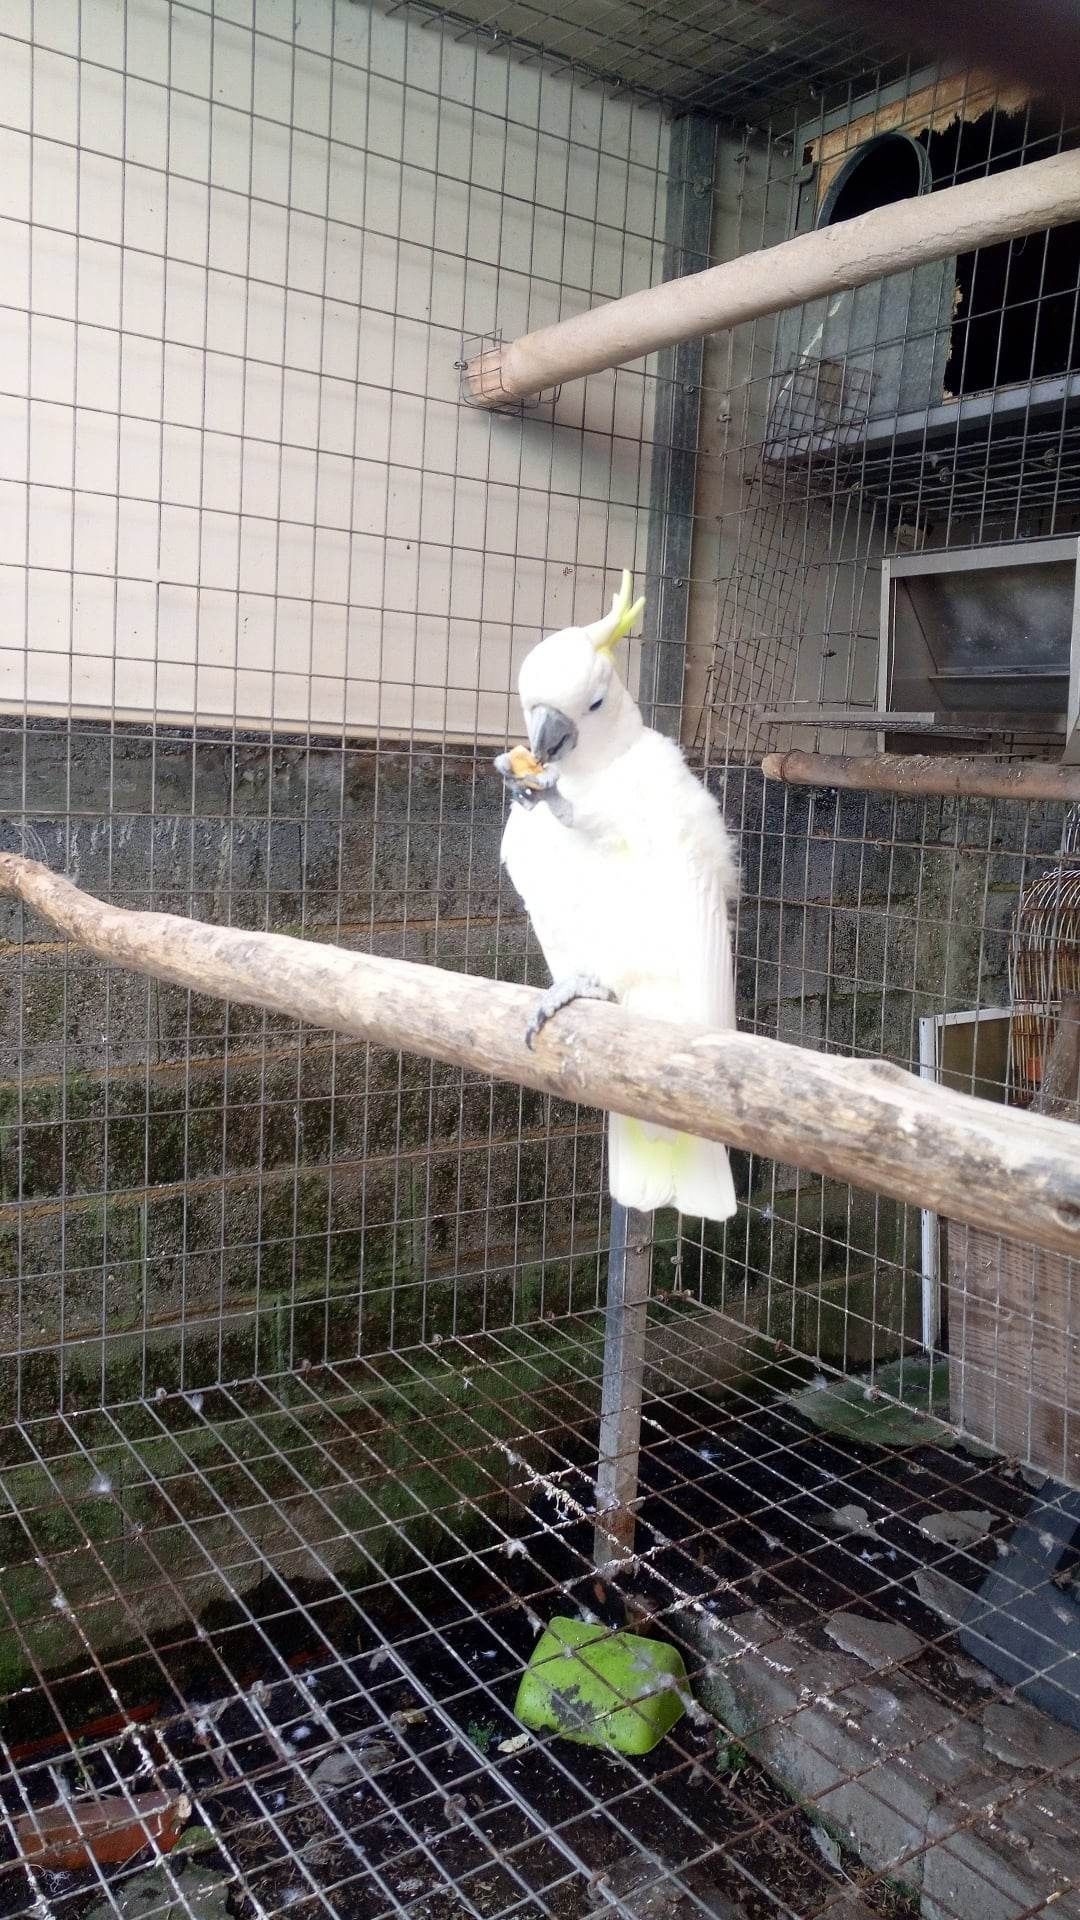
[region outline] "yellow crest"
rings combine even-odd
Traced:
[[[629,570],[624,570],[619,591],[614,595],[611,612],[605,618],[588,626],[585,630],[589,635],[596,650],[610,656],[618,642],[628,635],[645,605],[644,596],[631,603],[633,587],[632,576]]]

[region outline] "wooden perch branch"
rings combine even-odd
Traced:
[[[1063,224],[1080,216],[1080,153],[1064,152],[1000,173],[887,205],[698,272],[631,294],[540,329],[482,353],[467,363],[463,376],[466,395],[478,406],[496,407],[603,369],[626,364],[664,347],[718,331],[978,247]]]
[[[833,755],[792,749],[763,756],[762,770],[766,778],[799,785],[914,796],[948,796],[1072,802],[1080,801],[1080,767],[1048,762],[1024,761],[1014,763],[977,758],[899,754]]]
[[[674,1026],[595,1003],[576,1003],[557,1016],[530,1053],[522,1037],[535,997],[530,989],[278,935],[216,927],[169,915],[122,910],[101,903],[34,861],[0,853],[0,892],[15,895],[55,927],[103,959],[174,984],[524,1084],[552,1095],[664,1123],[926,1207],[954,1220],[1006,1233],[1064,1253],[1080,1255],[1080,1151],[1076,1127],[937,1088],[882,1060],[861,1061],[824,1054],[753,1035]]]

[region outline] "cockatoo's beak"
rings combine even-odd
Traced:
[[[532,709],[528,719],[528,730],[530,746],[537,759],[543,764],[548,764],[575,745],[578,737],[575,723],[560,710],[548,707],[539,706]]]

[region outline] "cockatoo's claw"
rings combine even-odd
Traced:
[[[586,999],[611,1002],[616,997],[612,990],[593,977],[581,974],[574,974],[552,984],[539,998],[525,1033],[526,1044],[532,1051],[536,1039],[543,1028],[558,1012],[577,999]]]
[[[522,749],[498,755],[494,763],[512,802],[530,809],[540,800],[549,797],[554,791],[557,780],[557,771],[542,768],[535,762],[535,770],[519,771],[515,764],[515,758],[531,758]]]
[[[535,772],[518,773],[514,767],[515,754],[511,752],[498,756],[493,762],[512,804],[521,805],[526,811],[531,810],[542,800],[549,805],[554,816],[563,826],[570,827],[573,822],[573,814],[569,802],[558,792],[557,769],[540,768]]]
[[[544,796],[543,790],[534,784],[520,781],[511,776],[505,779],[504,782],[511,804],[519,805],[530,811]]]

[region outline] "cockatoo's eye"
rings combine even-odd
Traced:
[[[602,694],[591,703],[588,710],[593,713],[600,708],[603,703],[604,697]]]

